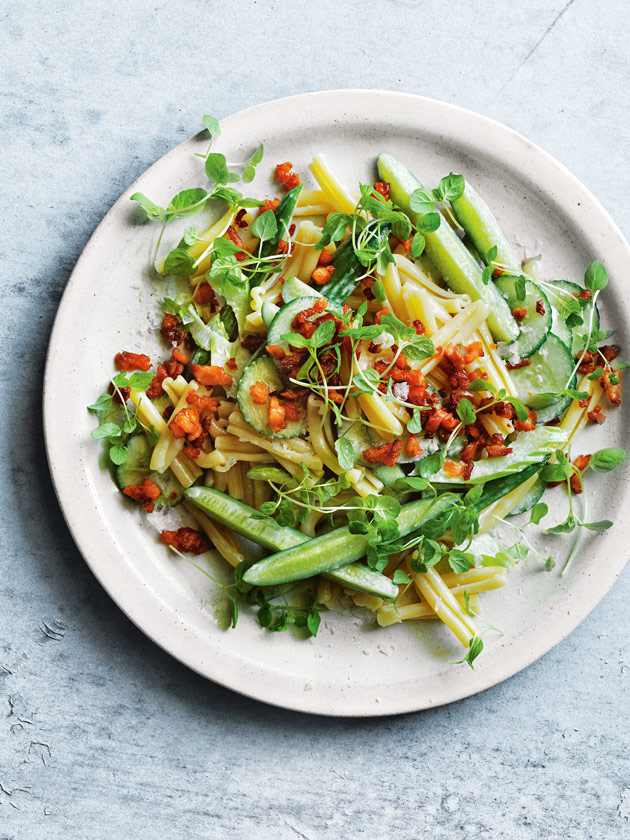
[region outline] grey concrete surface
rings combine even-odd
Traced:
[[[524,133],[560,159],[592,189],[628,234],[630,214],[627,168],[630,150],[628,12],[625,0],[525,0],[521,3],[376,0],[301,3],[168,0],[35,2],[6,0],[0,6],[0,180],[4,202],[0,232],[3,288],[0,438],[2,469],[0,607],[0,839],[5,840],[52,838],[233,838],[335,840],[339,838],[505,838],[517,840],[588,838],[615,840],[630,836],[629,635],[630,573],[626,572],[597,609],[564,643],[527,670],[491,691],[443,709],[397,718],[360,721],[318,719],[269,708],[232,694],[185,670],[140,633],[111,602],[84,564],[64,524],[52,491],[42,444],[40,391],[47,337],[69,272],[95,226],[123,189],[153,161],[196,129],[202,112],[223,116],[251,104],[300,91],[342,87],[376,87],[431,95],[488,114]]]

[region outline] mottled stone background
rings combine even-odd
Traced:
[[[628,83],[630,74],[627,3],[622,0],[526,0],[514,3],[376,0],[298,3],[171,0],[117,2],[6,0],[0,5],[0,179],[4,204],[0,229],[3,282],[1,391],[2,501],[0,600],[0,838],[250,838],[265,840],[361,838],[593,838],[615,840],[630,835],[629,638],[630,572],[625,575],[584,624],[544,659],[499,687],[450,707],[399,718],[358,721],[321,719],[271,709],[216,687],[170,659],[131,624],[96,583],[67,532],[53,494],[43,450],[40,411],[41,380],[48,334],[68,274],[98,221],[126,186],[164,152],[197,129],[203,111],[221,117],[251,104],[302,91],[343,87],[375,87],[426,94],[471,108],[513,126],[558,157],[592,189],[626,232],[630,232]]]

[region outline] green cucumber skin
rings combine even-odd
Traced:
[[[584,319],[584,324],[576,326],[572,328],[572,344],[568,345],[573,356],[577,356],[584,348],[584,341],[588,333],[588,326],[590,314],[589,310],[583,310],[589,313]],[[549,282],[550,285],[572,294],[580,294],[585,288],[576,283],[569,281],[558,280]],[[594,310],[592,330],[599,330],[600,322],[599,307],[595,306]]]
[[[368,537],[364,535],[352,535],[347,526],[312,540],[306,545],[284,550],[255,563],[244,573],[243,580],[253,585],[273,585],[307,578],[319,573],[333,571],[363,556],[368,548]],[[455,503],[450,495],[445,494],[433,499],[414,501],[403,506],[397,519],[400,535],[415,538],[422,535],[422,529],[425,524],[448,510]],[[510,492],[540,470],[551,456],[547,456],[536,463],[518,473],[494,480],[485,485],[482,496],[472,506],[478,513]]]
[[[519,331],[518,326],[505,300],[492,283],[484,285],[481,278],[481,269],[459,238],[447,223],[443,221],[435,232],[425,234],[425,250],[427,256],[449,286],[455,292],[469,294],[473,300],[480,299],[487,303],[491,309],[486,319],[494,338],[498,341],[512,342],[518,337]],[[390,196],[393,202],[407,214],[413,223],[417,223],[420,214],[414,213],[410,207],[411,192],[423,186],[406,167],[389,155],[381,154],[378,158],[378,167],[379,177],[390,184]]]
[[[549,407],[558,401],[541,397],[540,394],[548,392],[559,393],[565,388],[574,388],[577,380],[574,370],[574,361],[570,351],[562,341],[550,333],[542,347],[529,357],[531,366],[512,370],[510,374],[520,400],[536,412]]]
[[[277,552],[308,542],[312,539],[301,532],[287,526],[279,526],[272,517],[254,518],[258,514],[255,509],[228,496],[213,488],[201,487],[192,487],[185,491],[186,498],[207,515],[245,537],[273,551]],[[358,589],[388,600],[394,600],[398,594],[398,588],[385,576],[358,563],[350,563],[327,577],[342,585]]]
[[[276,253],[280,240],[287,237],[287,230],[289,226],[300,195],[303,188],[301,184],[289,191],[281,198],[277,208],[274,212],[277,220],[277,233],[270,239],[263,242],[260,252],[260,257],[268,257]],[[259,285],[268,275],[263,272],[259,271],[254,273],[249,277],[250,288]]]
[[[503,497],[526,481],[532,476],[538,473],[548,461],[551,456],[550,454],[544,457],[537,464],[533,464],[519,472],[501,478],[495,479],[485,484],[483,493],[479,500],[473,504],[474,509],[479,513]]]
[[[355,589],[391,601],[395,600],[398,596],[398,586],[385,576],[360,563],[355,562],[346,565],[334,571],[323,573],[324,577],[343,586]]]
[[[405,478],[405,474],[401,467],[397,465],[391,467],[375,464],[377,465],[370,465],[370,467],[375,476],[387,487],[392,487],[395,483],[397,481]]]
[[[264,423],[268,409],[266,405],[259,406],[254,403],[250,393],[250,386],[257,381],[262,381],[268,385],[273,385],[270,390],[277,390],[285,387],[285,383],[273,359],[265,352],[252,357],[244,369],[238,384],[237,395],[238,406],[246,422],[258,433],[274,439],[288,439],[297,437],[307,432],[307,421],[305,409],[301,408],[301,419],[297,421],[289,421],[285,429],[275,432]]]
[[[547,423],[563,414],[569,407],[573,401],[572,397],[565,395],[564,397],[548,406],[537,410],[536,412],[536,421],[538,425]]]
[[[271,481],[277,484],[285,486],[293,489],[298,486],[298,481],[285,470],[280,467],[270,464],[260,464],[250,468],[246,476],[253,480],[258,480]]]
[[[521,301],[516,297],[515,288],[517,277],[505,274],[497,279],[495,285],[507,301],[511,311],[518,307],[526,307],[527,315],[519,324],[520,335],[517,341],[500,348],[502,358],[510,358],[515,355],[520,359],[528,357],[538,350],[544,343],[551,330],[552,320],[551,306],[544,292],[531,280],[525,278],[525,299]],[[544,314],[539,314],[536,310],[536,304],[540,299],[543,304]]]
[[[542,479],[538,479],[522,500],[508,515],[510,517],[524,513],[530,510],[542,497],[545,491],[547,485]]]
[[[261,315],[263,322],[268,329],[274,318],[278,313],[280,311],[280,307],[274,304],[269,301],[265,300],[262,305],[261,310]]]
[[[311,540],[308,545],[284,550],[262,560],[252,566],[244,573],[244,581],[254,585],[269,585],[303,579],[321,573],[333,571],[364,556],[368,547],[368,535],[352,534],[346,526]],[[443,512],[452,504],[452,500],[439,498],[412,502],[404,505],[397,519],[401,537]]]
[[[497,255],[494,262],[499,263],[509,271],[517,274],[521,274],[521,266],[490,208],[473,187],[466,181],[464,192],[460,198],[451,201],[451,205],[457,219],[474,244],[480,255],[484,257],[493,246],[497,246]]]
[[[297,298],[313,297],[314,296],[320,298],[325,296],[318,290],[314,287],[312,287],[295,277],[291,277],[286,279],[282,286],[282,297],[285,304],[289,303]]]
[[[312,296],[308,297],[301,297],[295,298],[283,306],[275,316],[268,328],[267,345],[279,345],[287,354],[289,351],[289,346],[287,342],[282,339],[282,335],[293,332],[291,325],[296,315],[305,309],[311,308],[318,302],[318,297]]]
[[[281,526],[271,517],[260,519],[254,517],[256,510],[213,488],[195,486],[185,490],[185,497],[202,511],[215,520],[268,549],[276,551],[290,548],[305,542],[305,535],[295,529],[285,526]]]
[[[355,255],[351,235],[341,243],[334,253],[331,264],[335,269],[329,282],[326,286],[326,297],[332,303],[340,305],[354,292],[360,282],[359,278],[365,274],[366,270]]]
[[[432,483],[460,484],[462,486],[472,486],[494,480],[504,476],[511,475],[532,463],[537,463],[545,454],[563,446],[567,439],[568,432],[558,427],[539,425],[534,430],[519,434],[514,442],[510,445],[515,451],[507,455],[476,461],[470,481],[458,482],[446,474],[443,469],[430,479]]]

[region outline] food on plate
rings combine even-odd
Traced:
[[[576,535],[562,573],[575,556],[583,530],[604,530],[613,523],[587,520],[584,474],[616,468],[626,456],[618,447],[582,453],[577,438],[588,423],[599,425],[621,400],[619,349],[600,326],[599,299],[608,281],[604,265],[597,259],[586,268],[584,284],[544,279],[536,258],[518,260],[486,202],[462,175],[451,173],[427,190],[406,166],[387,153],[379,155],[372,184],[345,184],[321,153],[311,160],[312,189],[289,161],[274,166],[277,197],[248,198],[232,184],[252,181],[263,158],[262,145],[235,173],[222,154],[207,150],[204,169],[212,186],[181,191],[164,208],[138,192],[132,197],[149,218],[162,224],[156,252],[164,357],[157,362],[131,342],[115,356],[116,375],[91,408],[100,421],[92,436],[100,439],[121,493],[148,513],[174,507],[185,514],[180,528],[162,528],[161,542],[211,576],[194,558],[213,548],[234,568],[232,581],[222,584],[236,626],[239,602],[253,605],[261,625],[276,632],[295,625],[316,636],[322,609],[344,604],[371,609],[380,626],[420,619],[440,619],[464,646],[462,661],[471,665],[484,647],[479,593],[505,586],[511,567],[527,558],[549,570],[556,561],[531,547],[526,531],[548,516],[547,487],[562,484],[569,499],[569,516],[546,531]],[[159,247],[180,219],[212,213],[208,226],[187,225],[164,256]],[[212,141],[220,132],[215,119],[203,119]],[[526,522],[507,519],[528,513]]]

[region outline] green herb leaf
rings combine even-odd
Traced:
[[[194,261],[186,249],[177,247],[168,254],[164,263],[164,267],[163,271],[165,275],[170,275],[188,277],[192,275],[194,271]]]
[[[119,436],[121,433],[121,428],[117,424],[109,422],[100,425],[91,432],[91,436],[96,439],[105,439]]]
[[[140,391],[146,390],[150,385],[155,375],[150,371],[138,371],[131,374],[128,381],[132,389]]]
[[[321,620],[320,615],[315,604],[309,613],[307,617],[307,627],[312,637],[318,636],[317,635],[320,625]]]
[[[516,277],[514,283],[514,291],[516,299],[520,301],[524,301],[526,297],[526,288],[527,280],[523,275],[519,275],[521,276]]]
[[[607,472],[612,470],[624,463],[626,459],[626,451],[622,448],[614,447],[600,449],[591,456],[588,466],[596,472]]]
[[[462,398],[457,404],[456,411],[459,418],[463,424],[471,424],[476,422],[476,414],[472,402],[466,398]]]
[[[430,213],[435,211],[435,201],[432,193],[424,188],[418,188],[411,193],[409,203],[411,211],[415,213],[419,213],[423,214]]]
[[[548,511],[548,505],[543,502],[539,502],[532,507],[530,517],[530,524],[539,524],[542,519],[547,515]]]
[[[411,583],[411,580],[407,574],[403,570],[397,569],[394,573],[392,580],[394,584],[399,585],[407,585]]]
[[[588,523],[580,522],[579,524],[586,529],[599,532],[610,528],[613,526],[613,522],[608,520],[601,520]]]
[[[180,217],[190,215],[201,210],[204,205],[204,201],[208,196],[207,190],[199,188],[192,188],[180,192],[174,196],[167,208],[167,212],[171,213]]]
[[[412,258],[416,258],[420,257],[423,252],[425,248],[425,237],[421,233],[417,233],[413,236],[411,244],[410,255]]]
[[[481,279],[484,285],[488,285],[489,282],[492,277],[493,270],[492,266],[486,266],[482,271]]]
[[[595,260],[590,264],[585,273],[584,279],[585,287],[592,292],[601,291],[607,286],[608,278],[606,270],[603,264],[600,260]]]
[[[418,434],[422,432],[422,413],[415,409],[411,418],[407,424],[407,431],[412,434]]]
[[[521,422],[527,422],[529,415],[528,410],[524,404],[520,401],[514,397],[510,397],[508,400],[510,404],[514,407],[516,413],[517,419]]]
[[[474,563],[474,554],[464,552],[453,548],[449,553],[448,558],[449,565],[455,573],[462,573],[469,570]]]
[[[480,379],[473,380],[467,385],[467,390],[472,392],[487,391],[491,393],[496,393],[496,387],[490,382],[486,380],[479,378]]]
[[[344,437],[340,437],[335,442],[335,448],[340,466],[345,470],[350,470],[354,468],[355,458],[355,454],[354,449],[350,441]]]
[[[570,513],[565,521],[555,526],[546,529],[545,533],[553,534],[568,533],[572,532],[574,530],[578,523],[574,516]]]
[[[444,464],[444,455],[440,452],[435,452],[418,462],[415,471],[420,477],[428,478],[441,470]]]
[[[118,444],[113,446],[109,449],[109,456],[112,462],[116,465],[120,465],[126,462],[128,455],[127,448],[123,445]]]
[[[204,127],[208,132],[210,136],[211,141],[217,138],[221,135],[221,130],[218,121],[212,116],[207,114],[203,116],[203,123]]]
[[[152,220],[155,219],[162,218],[164,213],[164,209],[157,205],[146,196],[139,192],[135,192],[130,198],[130,200],[135,201],[145,213],[148,218]]]
[[[417,227],[418,233],[424,234],[433,232],[439,228],[442,217],[437,211],[426,213],[418,220]]]
[[[113,394],[104,393],[99,396],[95,403],[87,406],[87,410],[97,413],[105,412],[111,406],[113,398]]]
[[[451,201],[453,201],[459,198],[463,195],[465,188],[465,181],[462,175],[451,173],[447,176],[443,177],[440,181],[438,189],[442,198]]]
[[[261,242],[272,239],[277,233],[278,229],[277,220],[273,210],[268,210],[256,217],[251,226],[251,231],[253,235],[259,238]]]
[[[209,179],[217,184],[224,184],[228,183],[229,177],[229,173],[227,167],[225,155],[218,153],[209,153],[205,162],[205,168],[206,174]]]

